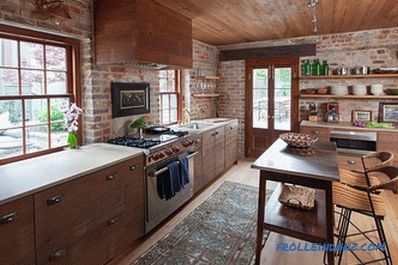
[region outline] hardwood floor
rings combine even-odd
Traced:
[[[138,248],[121,261],[119,265],[130,265],[134,260],[151,247],[155,243],[166,235],[181,221],[192,211],[210,196],[223,182],[227,180],[254,186],[258,186],[258,171],[250,168],[251,161],[239,161],[238,165],[234,166],[214,183],[188,204],[158,230],[148,237],[144,241]],[[284,242],[288,243],[297,242],[304,242],[289,237],[274,233],[271,233],[262,252],[262,265],[268,265],[309,264],[322,264],[323,260],[323,252],[282,252],[276,251],[276,247],[277,243]],[[388,240],[393,259],[393,264],[398,263],[398,196],[388,192],[385,196],[385,201],[388,215],[384,223],[384,225]],[[372,228],[374,224],[372,219],[354,214],[353,220],[357,223],[359,223],[361,228]],[[381,256],[375,252],[362,252],[358,255],[365,260]],[[355,264],[356,261],[351,254],[344,254],[343,264]],[[361,237],[353,238],[358,244],[367,243],[365,239]],[[276,185],[267,181],[267,188],[272,189]],[[373,236],[376,242],[377,236]]]

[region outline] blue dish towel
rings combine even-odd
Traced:
[[[181,189],[181,182],[179,169],[179,165],[177,161],[171,163],[166,167],[169,169],[162,173],[157,176],[157,188],[158,196],[162,199],[169,200],[175,196],[177,191],[178,193]]]
[[[172,162],[167,165],[170,176],[171,182],[173,187],[174,193],[172,197],[174,197],[177,192],[181,191],[182,187],[180,174],[179,163],[176,161]]]
[[[188,158],[185,156],[179,158],[180,168],[181,182],[183,187],[187,184],[189,183],[189,165]]]

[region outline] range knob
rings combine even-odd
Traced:
[[[160,159],[160,157],[158,153],[155,153],[152,157],[153,160],[156,161]]]
[[[174,154],[172,153],[174,152],[169,149],[168,148],[165,152],[165,154],[170,156],[170,155]]]
[[[189,142],[184,140],[184,141],[181,142],[182,146],[184,147],[188,147],[189,146]]]
[[[179,152],[180,149],[177,147],[172,147],[172,151],[175,153]]]
[[[165,157],[166,156],[162,153],[159,153],[159,158],[161,159]]]

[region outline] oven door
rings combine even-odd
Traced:
[[[346,154],[350,155],[361,156],[369,153],[376,152],[377,133],[373,132],[364,132],[342,131],[331,131],[330,141],[335,142],[337,147],[338,154]]]
[[[199,152],[195,152],[187,156],[189,164],[189,183],[185,186],[183,190],[177,193],[172,199],[168,200],[162,200],[159,196],[157,192],[157,175],[161,173],[170,161],[167,162],[148,169],[146,173],[146,212],[145,233],[147,233],[169,216],[175,211],[179,208],[191,198],[193,197],[194,173],[194,166],[193,159]]]

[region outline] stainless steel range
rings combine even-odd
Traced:
[[[145,173],[146,193],[145,234],[150,231],[179,208],[191,198],[193,197],[194,171],[193,157],[197,155],[197,150],[200,143],[198,135],[194,134],[184,135],[184,133],[175,133],[172,131],[166,134],[156,135],[145,135],[143,139],[128,137],[124,137],[111,139],[108,143],[145,149]],[[157,192],[157,176],[162,173],[168,170],[167,165],[183,156],[187,156],[189,163],[189,182],[182,191],[178,192],[174,197],[168,200],[161,199]]]

